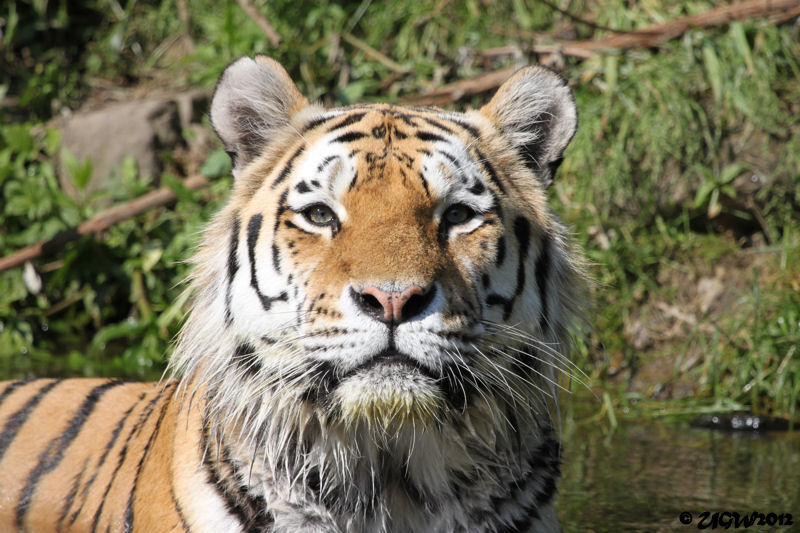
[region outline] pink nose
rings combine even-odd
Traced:
[[[373,316],[384,322],[393,322],[397,323],[419,313],[430,300],[424,296],[432,296],[432,290],[426,295],[424,289],[417,285],[413,285],[400,292],[387,292],[373,286],[363,289],[360,294],[365,307],[371,307]],[[406,305],[413,299],[413,305]],[[375,299],[369,302],[369,296]],[[404,307],[407,311],[404,318]],[[409,313],[409,307],[414,309]],[[382,308],[382,316],[379,315]]]

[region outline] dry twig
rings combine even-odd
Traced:
[[[343,33],[341,36],[347,43],[361,51],[366,55],[377,61],[392,71],[399,73],[404,73],[408,72],[408,68],[396,62],[390,58],[349,33]]]
[[[282,40],[281,36],[278,33],[269,23],[257,10],[249,0],[238,0],[239,4],[244,10],[259,26],[266,35],[273,47],[277,47],[281,44]]]
[[[451,83],[433,91],[422,94],[412,95],[403,98],[403,102],[414,105],[430,105],[439,106],[448,104],[459,100],[463,97],[489,90],[498,86],[516,71],[516,67],[509,67],[507,68],[482,74],[474,78]]]

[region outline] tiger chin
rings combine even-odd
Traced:
[[[576,105],[565,80],[548,70],[530,66],[517,71],[482,109],[463,112],[375,103],[329,109],[307,102],[277,61],[260,56],[236,60],[221,74],[211,106],[211,121],[233,162],[234,183],[229,202],[207,225],[190,280],[193,300],[165,379],[155,385],[102,379],[30,380],[3,383],[0,392],[0,531],[382,532],[509,532],[561,530],[553,508],[561,450],[552,418],[559,381],[570,373],[569,335],[584,300],[583,261],[563,225],[548,208],[546,190],[577,127]]]

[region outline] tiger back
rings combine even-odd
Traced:
[[[233,62],[220,77],[211,106],[211,121],[233,162],[234,185],[229,202],[207,226],[191,277],[192,305],[170,362],[170,377],[156,384],[87,379],[17,381],[0,384],[0,531],[317,531],[487,531],[559,531],[553,506],[561,453],[552,417],[559,380],[570,373],[569,337],[584,300],[582,259],[569,240],[567,230],[548,208],[546,192],[577,125],[576,106],[565,80],[544,68],[526,67],[510,78],[481,110],[461,112],[370,103],[329,110],[307,102],[278,63],[262,55]]]

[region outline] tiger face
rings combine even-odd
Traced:
[[[224,345],[212,362],[197,356],[184,366],[204,369],[226,389],[246,387],[288,396],[347,424],[429,423],[466,410],[477,398],[493,395],[527,397],[551,387],[568,319],[577,267],[565,243],[561,226],[546,207],[545,189],[576,126],[575,106],[564,80],[542,68],[526,68],[514,76],[482,110],[463,113],[375,104],[328,110],[307,103],[278,63],[263,56],[235,61],[221,77],[212,105],[211,120],[234,162],[235,185],[231,201],[212,227],[200,263],[211,305],[225,309],[221,324],[202,316],[203,328]]]
[[[195,298],[171,362],[191,400],[201,391],[205,447],[229,460],[235,481],[273,505],[295,502],[287,528],[307,521],[312,508],[344,529],[371,531],[496,530],[492,523],[528,523],[539,529],[558,528],[551,503],[560,462],[549,409],[561,373],[569,373],[568,331],[581,300],[582,264],[563,226],[547,207],[546,190],[576,127],[576,108],[566,81],[546,69],[528,66],[511,77],[484,108],[463,113],[371,103],[329,110],[307,102],[277,62],[259,55],[234,61],[221,76],[212,102],[211,121],[233,161],[234,186],[229,203],[210,224],[196,259],[192,285]]]

